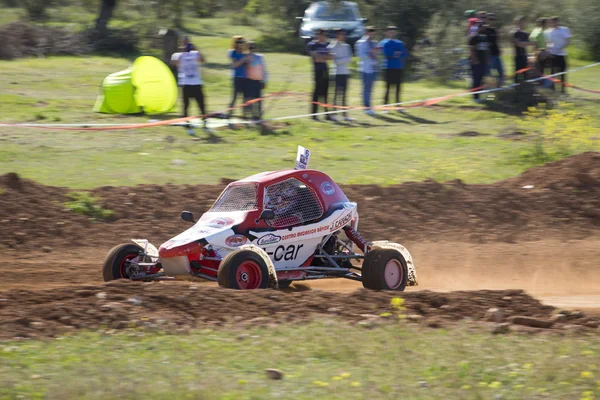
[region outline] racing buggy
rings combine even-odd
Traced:
[[[402,291],[407,286],[417,285],[416,269],[409,251],[400,244],[384,241],[367,242],[358,232],[359,217],[356,203],[350,201],[332,179],[321,171],[306,169],[310,152],[300,146],[296,169],[260,173],[229,184],[220,195],[210,210],[196,220],[191,212],[183,211],[180,218],[194,225],[157,248],[145,239],[132,239],[133,243],[119,245],[110,250],[105,259],[103,267],[103,280],[125,279],[146,281],[188,278],[199,278],[217,282],[221,287],[237,289],[286,288],[294,281],[328,278],[344,278],[359,281],[368,289]]]

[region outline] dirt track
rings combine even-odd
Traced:
[[[600,309],[600,269],[596,260],[600,259],[600,153],[587,153],[582,155],[531,170],[519,177],[491,185],[466,185],[460,182],[411,182],[386,188],[364,185],[344,186],[344,190],[350,199],[358,202],[361,216],[360,230],[367,239],[394,239],[408,246],[416,260],[421,286],[407,293],[407,302],[423,303],[418,291],[425,289],[440,291],[492,289],[522,289],[560,307]],[[199,214],[209,207],[224,186],[204,186],[146,185],[135,187],[102,187],[93,191],[105,207],[116,212],[115,221],[97,223],[64,209],[66,189],[42,186],[7,173],[0,177],[0,283],[0,322],[25,327],[24,332],[35,335],[31,322],[53,327],[55,322],[40,321],[36,311],[18,311],[24,302],[46,312],[63,308],[67,314],[78,315],[94,309],[82,298],[69,299],[70,293],[91,291],[89,297],[107,289],[101,282],[100,265],[109,248],[132,237],[145,237],[158,244],[187,227],[177,218],[181,210],[187,209]],[[365,300],[379,304],[380,309],[369,312],[356,304],[364,291],[353,293],[361,285],[350,281],[329,280],[309,283],[312,287],[342,294],[320,292],[281,294],[284,303],[320,298],[331,308],[352,304],[357,311],[353,316],[381,312],[390,296],[383,294],[368,295]],[[476,294],[448,294],[467,311],[480,317],[481,306],[497,306],[494,291]],[[210,308],[225,301],[225,308],[239,308],[238,295],[202,286],[198,307]],[[177,290],[189,290],[185,284],[154,285],[153,291],[165,291],[163,304],[150,309],[152,318],[174,311],[166,303],[178,303]],[[147,285],[118,286],[117,303],[127,303],[127,298],[138,295]],[[549,311],[541,306],[523,309],[530,315],[547,316]],[[93,326],[94,317],[77,324],[63,320],[65,326]],[[316,310],[296,307],[292,313],[303,315]],[[207,315],[190,313],[181,318],[198,320]],[[241,309],[250,316],[258,308],[250,305]],[[6,337],[19,331],[3,329]],[[535,300],[523,297],[524,304]],[[111,321],[120,326],[124,320]],[[21,325],[14,321],[24,317]],[[48,328],[47,333],[61,330]],[[79,285],[94,285],[88,289]]]

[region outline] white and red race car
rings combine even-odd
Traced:
[[[108,252],[103,267],[104,280],[126,279],[146,281],[193,277],[216,281],[223,287],[237,289],[285,288],[295,281],[326,278],[343,278],[360,281],[365,288],[377,290],[404,290],[406,286],[417,285],[416,269],[410,253],[402,245],[386,241],[367,242],[357,231],[359,219],[356,203],[350,201],[332,179],[322,172],[305,169],[310,152],[300,147],[296,169],[260,173],[229,184],[210,209],[196,222],[191,212],[184,211],[181,215],[182,220],[194,223],[192,227],[162,244],[158,249],[144,239],[134,239],[132,243],[118,245]]]

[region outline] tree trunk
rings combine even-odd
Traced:
[[[175,27],[179,28],[183,28],[182,15],[182,0],[175,0],[174,3],[174,23]]]
[[[108,23],[113,14],[114,9],[116,6],[117,0],[102,0],[101,5],[99,16],[96,22],[96,30],[100,32],[105,32],[107,28]]]

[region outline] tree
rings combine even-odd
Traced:
[[[108,22],[112,16],[118,0],[102,0],[98,19],[96,21],[96,30],[99,32],[106,32]]]

